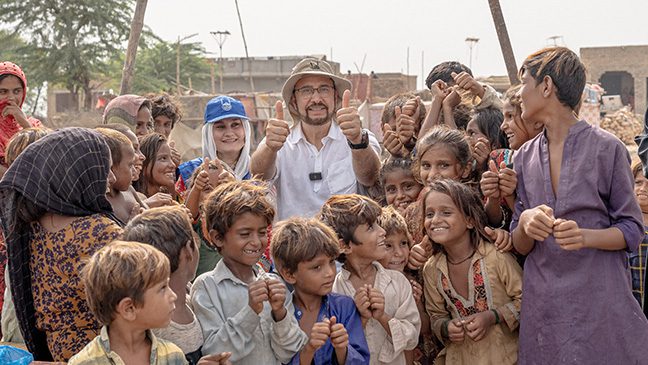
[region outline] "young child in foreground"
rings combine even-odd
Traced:
[[[169,324],[175,307],[176,296],[169,286],[170,265],[166,255],[149,245],[135,242],[114,241],[95,253],[83,270],[83,279],[88,305],[97,318],[104,324],[99,335],[80,352],[71,358],[68,364],[73,365],[146,364],[165,365],[187,364],[183,352],[173,343],[157,338],[150,329],[165,327]],[[230,364],[227,360],[230,354],[219,354],[199,361],[200,365]]]
[[[308,340],[307,335],[301,330],[295,317],[291,297],[287,292],[286,287],[276,275],[266,273],[257,264],[267,244],[267,232],[276,212],[266,197],[267,189],[256,182],[240,181],[219,185],[207,198],[203,205],[203,216],[209,236],[209,244],[219,250],[222,258],[213,270],[205,273],[196,279],[191,291],[191,303],[202,327],[204,340],[203,353],[212,353],[225,350],[233,353],[231,361],[236,364],[265,365],[288,363],[297,352],[301,350]]]
[[[543,122],[546,130],[520,148],[513,160],[518,179],[516,203],[511,228],[515,251],[526,255],[524,281],[524,299],[520,322],[520,364],[553,364],[594,363],[627,364],[645,361],[644,347],[648,334],[648,322],[636,300],[632,297],[626,253],[636,251],[644,235],[641,212],[633,193],[633,178],[630,167],[630,157],[625,145],[610,133],[576,118],[586,80],[586,69],[575,53],[564,47],[544,48],[526,58],[520,70],[522,109],[522,119]]]
[[[201,327],[188,303],[188,294],[187,285],[194,278],[198,261],[198,239],[193,234],[190,220],[186,211],[180,207],[161,207],[149,209],[137,216],[125,227],[122,238],[128,241],[135,241],[149,244],[161,251],[169,259],[171,271],[169,285],[176,295],[175,308],[169,326],[152,331],[157,337],[174,343],[179,346],[190,364],[196,364],[202,355],[201,350],[203,339]]]
[[[423,269],[424,289],[427,309],[435,336],[445,344],[445,348],[438,355],[434,363],[463,364],[515,364],[517,360],[518,338],[517,330],[522,294],[522,271],[512,255],[498,250],[496,245],[490,243],[493,231],[486,232],[486,215],[478,194],[463,184],[450,180],[441,180],[433,183],[424,200],[424,226],[427,236],[433,243],[434,254]],[[494,241],[510,240],[508,232],[497,229]]]
[[[338,258],[343,264],[341,272],[336,275],[333,292],[352,296],[361,315],[371,356],[370,364],[390,364],[397,365],[406,363],[404,351],[414,349],[417,345],[421,322],[412,291],[411,285],[405,276],[399,272],[385,269],[377,261],[385,257],[385,231],[378,225],[377,220],[381,213],[380,206],[368,198],[355,194],[333,196],[325,202],[319,214],[319,219],[334,229],[337,235],[342,255]]]
[[[352,298],[331,292],[336,273],[335,259],[339,256],[337,237],[331,228],[314,219],[292,218],[275,227],[271,241],[271,251],[274,262],[282,276],[294,288],[293,297],[295,308],[295,314],[303,331],[310,334],[309,343],[292,360],[289,364],[354,364],[361,365],[369,363],[369,352],[362,325],[362,321]]]
[[[379,262],[385,269],[398,271],[404,274],[411,284],[414,298],[421,320],[421,330],[419,336],[419,342],[417,348],[412,351],[405,351],[407,364],[411,364],[415,361],[420,364],[428,364],[428,359],[432,360],[438,346],[433,341],[429,317],[425,309],[425,305],[423,295],[422,279],[418,270],[413,270],[407,267],[412,241],[410,233],[409,235],[407,224],[404,219],[393,206],[382,207],[382,212],[378,219],[378,224],[386,231],[385,240],[386,255]]]

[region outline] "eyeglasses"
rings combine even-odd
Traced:
[[[327,97],[331,95],[334,89],[334,87],[330,85],[323,85],[316,88],[310,86],[306,86],[295,90],[296,95],[301,98],[306,99],[311,98],[314,94],[316,90],[321,97]]]

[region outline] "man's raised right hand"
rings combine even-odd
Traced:
[[[290,132],[289,124],[284,119],[284,115],[283,106],[281,101],[277,101],[275,105],[275,112],[276,117],[269,119],[266,128],[266,146],[275,152],[279,151],[284,144]]]

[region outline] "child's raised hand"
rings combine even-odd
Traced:
[[[330,336],[331,342],[334,348],[337,352],[342,351],[346,351],[349,344],[349,337],[346,329],[342,323],[337,323],[337,320],[335,316],[330,317]]]
[[[422,285],[418,282],[415,280],[409,280],[410,283],[412,288],[412,292],[414,299],[417,304],[421,304],[422,303],[423,289]]]
[[[499,189],[501,193],[501,197],[513,196],[517,185],[517,175],[514,169],[506,167],[506,163],[502,161],[500,164],[499,177]]]
[[[446,97],[452,91],[443,80],[439,79],[434,82],[431,86],[430,90],[434,101],[436,98],[436,100],[443,101]]]
[[[232,354],[231,352],[223,352],[221,353],[204,356],[199,360],[197,365],[231,365],[231,362],[229,360]]]
[[[169,143],[170,150],[171,154],[171,159],[173,163],[177,166],[175,167],[179,166],[182,160],[180,152],[177,150],[176,146],[175,141],[171,140]]]
[[[408,100],[402,108],[402,113],[407,115],[411,117],[415,121],[419,119],[420,115],[420,106],[421,104],[419,95],[414,98],[412,98]]]
[[[500,199],[501,195],[499,177],[499,171],[498,171],[494,161],[490,159],[488,167],[489,166],[488,171],[483,172],[481,178],[480,183],[480,187],[484,197],[496,199]]]
[[[272,309],[272,311],[276,321],[282,320],[285,315],[286,309],[285,310],[286,291],[286,287],[280,280],[276,279],[270,279],[266,281],[268,292],[269,301]]]
[[[461,97],[457,90],[456,86],[452,88],[451,87],[449,92],[447,95],[443,100],[443,101],[442,105],[445,107],[452,108],[452,109],[461,103]]]
[[[462,89],[470,91],[474,95],[481,97],[483,97],[484,93],[484,89],[482,85],[474,79],[471,75],[464,71],[458,74],[453,72],[451,75],[455,81],[456,85]]]
[[[585,247],[584,238],[581,230],[576,222],[572,220],[567,220],[559,218],[555,220],[553,233],[557,244],[559,244],[562,249],[570,251],[577,250]]]
[[[397,106],[395,108],[395,115],[397,126],[397,131],[398,137],[400,141],[403,145],[407,144],[413,136],[415,131],[415,120],[409,115],[401,111],[401,107]]]
[[[369,296],[368,286],[364,285],[357,290],[354,296],[354,302],[362,318],[366,319],[371,318],[371,314]]]
[[[402,157],[403,153],[404,147],[399,138],[398,134],[392,130],[389,124],[385,123],[383,127],[383,145],[388,152],[392,155],[398,157]]]
[[[260,314],[263,309],[263,302],[269,300],[269,296],[267,284],[265,280],[256,280],[248,285],[249,300],[248,304],[252,309],[255,313]]]
[[[196,177],[193,182],[193,187],[200,191],[209,191],[213,188],[208,184],[210,183],[209,174],[209,158],[205,157],[201,166],[201,170]]]
[[[176,205],[176,203],[171,195],[163,192],[159,192],[143,201],[151,208],[166,206],[171,206]]]
[[[410,253],[408,260],[408,268],[415,270],[420,269],[430,257],[432,253],[432,245],[429,239],[426,234],[421,242],[415,245],[411,248]]]
[[[474,341],[478,341],[484,338],[490,327],[495,324],[495,316],[492,311],[488,310],[483,312],[477,313],[463,319],[464,326],[466,335],[470,337]]]
[[[447,328],[448,332],[448,337],[451,342],[458,343],[462,343],[464,340],[465,332],[464,327],[460,318],[455,320],[449,320]]]
[[[540,206],[523,211],[520,216],[519,225],[525,234],[529,237],[537,241],[544,241],[547,237],[553,233],[554,229],[555,218],[553,213],[553,209],[545,205],[538,205]]]
[[[479,137],[475,143],[472,150],[473,156],[477,162],[480,167],[485,163],[491,151],[490,144],[487,139],[483,137]]]
[[[384,314],[385,299],[383,294],[380,290],[376,288],[370,287],[368,295],[369,295],[370,308],[371,312],[371,317],[377,320],[381,318]]]
[[[493,229],[489,227],[485,227],[485,231],[488,235],[492,241],[498,251],[503,252],[507,252],[511,250],[513,246],[511,236],[509,232],[505,230],[499,228]]]
[[[316,322],[313,326],[310,333],[308,345],[314,351],[320,348],[325,344],[331,333],[330,326],[330,322],[328,319],[324,319],[324,321],[320,322]]]

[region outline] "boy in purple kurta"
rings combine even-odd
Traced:
[[[576,55],[566,48],[556,47],[541,50],[528,57],[520,70],[523,119],[541,121],[546,129],[522,147],[515,156],[514,164],[518,179],[517,191],[518,197],[511,226],[514,245],[518,252],[528,255],[524,266],[523,291],[519,340],[519,364],[648,364],[645,349],[648,344],[648,322],[631,292],[627,262],[627,251],[636,250],[644,234],[641,213],[633,194],[633,178],[630,167],[630,157],[625,147],[615,136],[576,118],[576,112],[585,82],[585,68]]]

